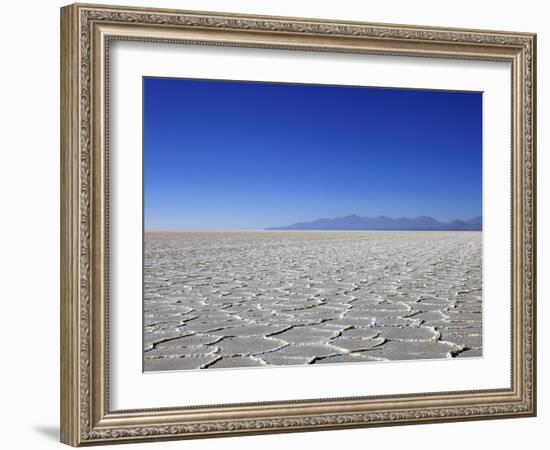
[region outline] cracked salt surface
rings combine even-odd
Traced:
[[[146,233],[144,268],[144,367],[145,371],[247,367],[466,357],[482,356],[482,311],[481,232],[302,232],[266,231],[262,232],[206,232]]]

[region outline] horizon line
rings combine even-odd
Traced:
[[[374,219],[378,219],[382,218],[395,220],[406,219],[412,220],[422,218],[427,218],[432,219],[443,224],[450,224],[456,221],[466,221],[478,218],[484,219],[482,214],[471,216],[467,219],[460,219],[456,218],[451,220],[445,221],[426,215],[420,215],[413,217],[402,216],[394,217],[382,215],[374,216],[361,216],[355,213],[330,218],[326,217],[304,221],[294,222],[289,225],[260,227],[240,228],[225,227],[217,228],[185,228],[147,228],[143,225],[142,232],[170,232],[193,231],[243,231],[453,231],[451,230],[392,230],[352,230],[354,229],[347,230],[313,230],[280,230],[280,228],[285,228],[292,225],[309,223],[321,220],[332,220],[352,217],[356,217]]]
[[[279,228],[275,229],[271,228],[219,228],[221,229],[206,228],[202,229],[198,228],[184,228],[158,229],[143,229],[143,233],[170,233],[193,232],[276,232],[480,232],[484,230],[461,230],[429,229],[374,229],[370,230],[360,229],[283,229]]]

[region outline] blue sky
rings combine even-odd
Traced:
[[[258,229],[304,221],[350,215],[403,217],[431,216],[439,220],[468,219],[482,214],[482,97],[480,93],[203,80],[144,78],[144,216],[146,229]]]

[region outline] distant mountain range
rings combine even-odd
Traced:
[[[409,218],[403,217],[395,219],[389,217],[381,216],[374,218],[360,216],[353,214],[348,216],[335,218],[331,219],[323,218],[309,222],[304,222],[292,224],[287,226],[273,227],[267,228],[267,230],[374,230],[425,231],[482,231],[482,216],[476,217],[469,220],[455,220],[448,223],[439,221],[431,217],[424,216],[420,216],[416,218]]]

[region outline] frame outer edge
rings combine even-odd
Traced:
[[[531,340],[531,377],[532,389],[531,408],[532,416],[536,418],[538,405],[537,398],[538,381],[537,366],[537,274],[537,38],[537,34],[533,33],[531,36],[531,72],[532,76],[531,83],[531,130],[530,134],[531,142],[531,171],[530,175],[531,185],[531,213],[530,217],[531,223],[531,261],[532,265],[531,270],[531,295],[530,299],[531,303]]]
[[[61,30],[60,43],[61,47],[60,70],[61,75],[60,92],[61,100],[60,119],[60,151],[61,155],[60,170],[61,175],[60,184],[61,195],[60,216],[60,240],[61,244],[60,265],[60,291],[61,295],[60,318],[61,325],[60,342],[60,370],[61,374],[60,387],[60,441],[71,446],[79,445],[80,437],[78,420],[79,414],[79,390],[80,380],[78,359],[79,325],[78,263],[79,255],[78,225],[79,159],[78,132],[79,105],[78,98],[78,31],[77,8],[72,5],[61,8],[60,13]]]
[[[531,33],[523,33],[452,29],[384,24],[345,23],[298,18],[258,16],[81,4],[75,4],[61,8],[61,442],[74,446],[174,439],[305,431],[328,429],[512,417],[531,416],[536,413],[536,330],[535,315],[536,245],[535,176],[536,36]],[[444,54],[458,42],[461,46],[480,47],[480,52],[466,55],[467,59],[490,57],[492,52],[484,52],[482,48],[507,50],[506,59],[515,54],[521,81],[519,89],[523,101],[517,106],[519,111],[532,113],[515,124],[523,138],[516,141],[522,154],[517,163],[522,175],[518,194],[521,198],[521,213],[522,235],[517,237],[520,243],[522,266],[529,276],[518,293],[527,319],[520,322],[522,341],[519,362],[522,366],[519,392],[508,403],[492,405],[483,402],[467,407],[453,405],[440,409],[386,411],[369,413],[267,417],[180,423],[138,424],[131,426],[115,421],[102,427],[103,410],[97,401],[104,392],[98,374],[97,358],[102,356],[94,350],[104,337],[91,321],[102,311],[97,306],[94,263],[98,262],[94,245],[98,222],[94,212],[97,206],[96,173],[101,167],[94,155],[97,150],[97,120],[101,120],[94,111],[95,70],[92,63],[94,46],[91,25],[102,22],[181,27],[197,30],[227,29],[232,33],[250,29],[259,36],[268,34],[344,37],[388,40],[394,42],[413,42],[424,46],[420,54]],[[444,45],[441,50],[432,49],[432,43]],[[530,360],[525,361],[523,350],[527,350]]]
[[[535,263],[533,270],[533,321],[534,325],[533,336],[533,346],[532,351],[534,356],[533,363],[533,379],[534,389],[533,408],[534,416],[537,416],[538,399],[537,398],[538,375],[537,370],[537,331],[538,327],[537,318],[537,225],[537,135],[537,68],[537,62],[538,38],[535,34],[533,37],[533,131],[533,178],[533,188],[534,192],[533,205],[533,219],[534,229],[532,238],[533,240],[533,256]]]

